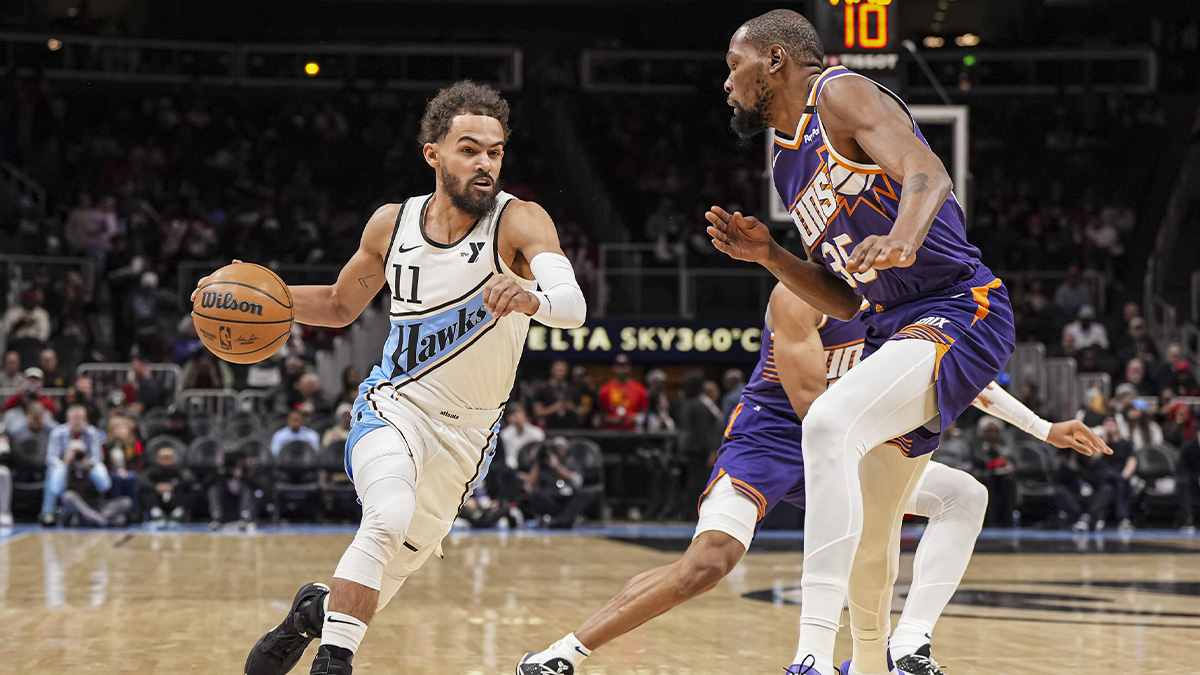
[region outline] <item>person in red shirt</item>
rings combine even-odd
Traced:
[[[632,370],[628,356],[620,353],[616,358],[614,365],[614,377],[602,386],[599,393],[599,403],[604,414],[602,428],[633,431],[636,427],[638,415],[648,408],[649,402],[645,387],[641,383],[630,378]]]
[[[44,375],[42,370],[37,367],[31,367],[24,370],[25,381],[21,390],[13,394],[3,405],[3,411],[8,411],[19,406],[23,408],[30,401],[39,400],[51,415],[55,415],[57,411],[57,405],[54,400],[42,395]]]

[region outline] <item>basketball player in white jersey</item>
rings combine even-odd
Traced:
[[[710,485],[701,498],[698,522],[692,544],[678,561],[636,576],[613,598],[576,629],[542,652],[527,654],[517,666],[516,675],[572,675],[592,651],[674,607],[715,587],[745,555],[762,519],[779,500],[805,507],[801,423],[816,397],[854,366],[865,342],[866,327],[858,319],[843,323],[826,317],[780,284],[774,290],[769,301],[760,359],[731,418]],[[913,581],[900,622],[890,644],[901,672],[912,675],[942,675],[929,649],[933,628],[964,575],[987,509],[987,490],[968,473],[932,461],[925,468],[905,512],[930,518],[914,558]],[[1008,422],[1039,439],[1086,454],[1112,452],[1094,432],[1076,419],[1052,424],[1038,416],[994,383],[977,398],[975,406]],[[919,442],[901,438],[895,443]]]
[[[245,662],[246,675],[277,675],[291,671],[312,638],[322,639],[310,672],[314,675],[346,675],[373,616],[389,602],[410,575],[435,554],[495,444],[502,408],[510,393],[531,317],[550,327],[579,327],[585,319],[585,302],[571,266],[561,250],[554,223],[541,207],[499,191],[499,176],[508,134],[509,106],[493,88],[465,80],[439,92],[426,108],[420,127],[424,158],[436,174],[436,192],[379,208],[366,224],[360,247],[331,286],[292,286],[296,322],[312,325],[345,326],[354,320],[387,282],[391,296],[391,328],[380,362],[361,385],[353,411],[353,426],[346,444],[345,466],[363,506],[363,518],[355,538],[337,566],[330,586],[311,582],[300,589],[286,618],[256,643]]]

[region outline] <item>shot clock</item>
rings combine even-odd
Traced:
[[[827,53],[878,53],[895,51],[898,45],[895,36],[897,22],[895,14],[897,5],[904,0],[815,0],[816,27],[824,43]]]

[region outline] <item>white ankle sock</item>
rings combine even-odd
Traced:
[[[340,647],[344,648],[356,653],[366,633],[367,625],[351,615],[326,611],[322,632],[321,644]]]
[[[552,645],[547,649],[535,655],[530,661],[541,663],[554,658],[561,658],[570,662],[573,666],[577,667],[590,655],[590,651],[579,642],[574,633],[570,633]]]

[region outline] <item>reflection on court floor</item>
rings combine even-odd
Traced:
[[[349,527],[267,529],[255,535],[213,534],[190,528],[177,533],[47,531],[25,527],[0,535],[0,620],[9,652],[31,660],[21,673],[239,673],[248,646],[280,618],[297,586],[310,579],[326,579],[351,536]],[[1200,540],[1162,533],[1077,539],[1052,532],[986,532],[962,586],[935,633],[935,656],[958,673],[1083,673],[1142,670],[1193,673],[1200,621]],[[637,573],[672,560],[690,539],[687,527],[630,527],[561,534],[453,534],[444,560],[432,562],[406,584],[398,600],[377,618],[354,665],[360,673],[509,673],[523,651],[541,647],[570,630]],[[770,672],[787,664],[794,651],[801,558],[797,535],[765,531],[750,556],[716,589],[599,650],[583,671],[599,675]],[[911,553],[905,553],[894,606],[898,611],[907,588]],[[839,639],[839,655],[849,653],[848,634]]]

